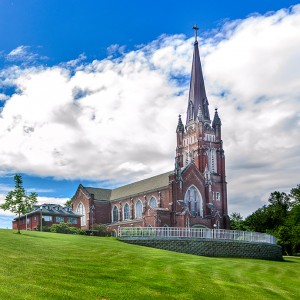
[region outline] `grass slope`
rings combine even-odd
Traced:
[[[278,262],[248,259],[212,258],[196,256],[131,245],[120,242],[113,238],[105,238],[34,232],[24,232],[20,235],[14,233],[10,230],[0,230],[0,299],[131,299],[265,299],[300,299],[299,285],[300,271],[300,258],[288,258],[283,262]]]

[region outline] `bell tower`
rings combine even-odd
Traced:
[[[205,185],[206,203],[213,203],[222,216],[227,215],[227,192],[225,172],[225,157],[223,148],[223,144],[221,132],[221,120],[216,108],[213,121],[210,120],[209,105],[206,93],[199,52],[197,36],[198,27],[195,25],[193,26],[195,37],[191,75],[186,117],[186,125],[184,126],[180,115],[176,131],[177,137],[176,160],[177,167],[183,169],[190,164],[195,164],[205,179]]]

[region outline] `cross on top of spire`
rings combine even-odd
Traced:
[[[197,24],[193,24],[195,25],[192,27],[194,30],[195,42],[197,42],[197,32],[199,29],[197,26]]]

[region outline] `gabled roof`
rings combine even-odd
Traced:
[[[112,190],[108,189],[101,188],[85,187],[84,187],[89,194],[94,194],[94,199],[97,200],[110,200]]]
[[[64,207],[58,204],[44,204],[40,205],[34,205],[32,210],[30,211],[25,215],[21,215],[20,217],[22,218],[26,216],[26,215],[29,216],[42,213],[42,215],[52,215],[57,216],[76,217],[81,217],[81,215],[76,213],[69,207]],[[16,220],[19,218],[17,217],[13,219]],[[42,210],[41,208],[42,206]]]
[[[173,173],[173,171],[170,171],[165,173],[149,178],[136,182],[117,188],[113,190],[112,191],[110,200],[114,200],[145,192],[162,188],[168,186],[169,182],[169,175]]]
[[[168,186],[169,182],[169,175],[173,173],[173,170],[165,173],[142,180],[129,184],[120,187],[115,189],[108,189],[88,187],[83,187],[90,195],[94,193],[94,199],[97,201],[102,200],[110,201],[125,198],[129,196],[133,196],[139,194],[160,189]]]

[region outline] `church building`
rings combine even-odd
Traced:
[[[229,221],[227,207],[227,192],[225,170],[225,160],[221,130],[221,121],[216,108],[213,119],[211,120],[208,100],[206,94],[197,40],[197,32],[198,28],[194,25],[195,37],[189,95],[187,103],[187,115],[186,122],[184,126],[180,114],[176,131],[177,144],[174,169],[168,172],[114,189],[87,187],[80,185],[72,199],[73,210],[78,214],[82,215],[81,220],[81,229],[92,229],[94,224],[105,224],[113,230],[117,231],[119,227],[182,227],[229,228]]]

